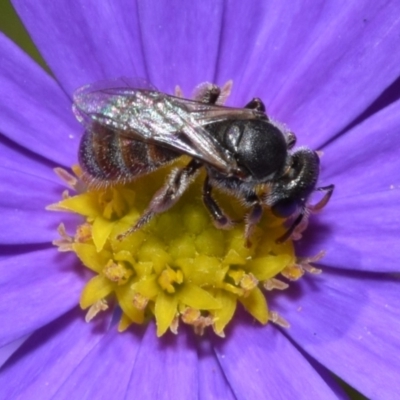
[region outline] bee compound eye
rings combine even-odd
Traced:
[[[297,211],[299,206],[297,201],[290,199],[283,199],[285,200],[281,200],[277,203],[272,206],[271,209],[274,215],[280,218],[287,218],[291,216]]]

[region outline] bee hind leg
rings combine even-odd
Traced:
[[[199,169],[202,165],[198,160],[193,159],[183,168],[177,168],[172,171],[168,177],[166,183],[156,192],[147,208],[138,220],[135,225],[125,232],[118,236],[119,241],[120,240],[139,229],[150,221],[155,215],[166,211],[172,207],[180,198],[194,179]]]
[[[194,91],[192,95],[193,99],[200,102],[208,104],[213,104],[222,105],[225,103],[231,92],[233,84],[233,80],[229,80],[221,87],[218,86],[209,82],[205,82],[197,86]]]
[[[204,82],[197,86],[192,94],[193,99],[199,102],[209,104],[216,104],[219,98],[221,93],[221,89],[216,85],[208,82]]]

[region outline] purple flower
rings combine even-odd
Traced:
[[[399,63],[400,7],[398,1],[365,1],[342,3],[321,0],[310,3],[289,1],[247,2],[157,2],[157,6],[144,1],[71,2],[66,0],[31,2],[13,0],[14,6],[55,77],[48,75],[2,34],[0,38],[0,124],[1,178],[0,281],[2,326],[0,333],[3,358],[10,357],[0,371],[0,399],[125,398],[152,399],[346,398],[332,375],[338,376],[370,398],[395,398],[400,389],[399,327],[397,308],[400,298],[397,278],[400,243],[400,161],[399,154],[400,136]],[[61,214],[45,212],[46,205],[56,202],[64,189],[52,170],[56,165],[68,168],[75,163],[81,128],[71,112],[71,95],[81,85],[118,76],[145,77],[161,90],[171,93],[178,83],[187,94],[199,83],[209,80],[221,84],[232,78],[235,86],[229,104],[242,105],[255,96],[263,99],[270,115],[288,125],[297,135],[300,143],[323,151],[321,185],[336,183],[334,197],[320,215],[311,219],[310,227],[298,246],[298,252],[310,255],[326,249],[327,255],[321,262],[324,274],[293,284],[292,289],[274,297],[273,306],[290,322],[292,328],[284,330],[270,324],[263,328],[243,315],[227,332],[227,338],[199,338],[183,328],[177,337],[156,338],[154,323],[120,334],[103,319],[86,325],[77,306],[85,278],[73,253],[58,253],[52,245]]]

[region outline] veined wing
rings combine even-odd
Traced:
[[[139,88],[132,88],[120,81],[109,81],[86,86],[79,89],[75,92],[73,109],[78,120],[89,128],[96,122],[109,128],[120,134],[140,140],[166,146],[199,159],[219,169],[227,172],[236,168],[236,163],[210,135],[204,126],[210,123],[229,118],[244,119],[255,118],[253,110],[241,109],[235,109],[219,106],[214,106],[167,95],[157,91]]]

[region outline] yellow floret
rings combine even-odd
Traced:
[[[247,247],[243,236],[245,224],[239,223],[230,230],[220,230],[214,227],[207,211],[201,200],[201,188],[204,176],[200,176],[172,209],[157,216],[140,230],[122,238],[118,237],[131,227],[143,212],[157,187],[161,187],[166,174],[165,169],[131,183],[110,188],[91,190],[66,198],[51,208],[81,214],[85,220],[78,228],[70,247],[77,255],[83,264],[95,274],[82,291],[80,304],[83,309],[89,309],[91,316],[107,308],[106,302],[112,295],[123,311],[118,330],[123,331],[132,323],[142,324],[153,315],[157,324],[157,335],[161,336],[169,329],[176,333],[179,321],[192,325],[197,333],[202,333],[207,326],[211,325],[217,334],[223,336],[225,328],[235,315],[236,308],[239,302],[260,323],[267,324],[270,314],[262,284],[283,272],[287,272],[295,263],[293,244],[289,241],[281,245],[275,244],[275,239],[281,236],[283,231],[282,220],[276,220],[267,209],[261,222],[252,233],[252,247]],[[243,220],[246,210],[231,197],[220,194],[217,202],[236,220]]]

